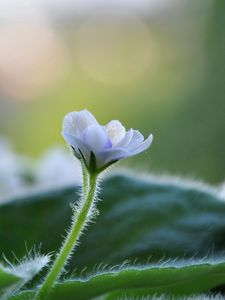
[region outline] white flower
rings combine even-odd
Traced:
[[[127,131],[119,121],[115,120],[111,121],[105,126],[100,125],[92,114],[88,110],[83,110],[79,112],[72,112],[66,115],[64,119],[62,135],[68,144],[73,148],[75,155],[79,158],[83,158],[88,168],[100,170],[117,161],[137,154],[147,149],[151,145],[153,138],[152,133],[145,141],[143,136],[139,131],[131,129]]]

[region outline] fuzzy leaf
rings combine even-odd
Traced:
[[[27,256],[23,258],[20,262],[15,265],[7,261],[8,265],[4,265],[0,264],[0,293],[1,299],[8,299],[9,293],[13,291],[33,278],[37,274],[38,274],[40,270],[48,264],[49,260],[49,256],[37,255],[39,254],[35,253],[36,256],[32,256],[34,255],[33,251],[30,251]]]
[[[225,249],[225,203],[211,190],[207,187],[200,187],[196,184],[173,183],[169,180],[165,180],[154,178],[147,180],[122,174],[113,176],[105,180],[102,185],[101,201],[97,204],[100,214],[95,223],[90,226],[81,239],[81,243],[71,261],[71,270],[75,267],[81,268],[86,267],[90,270],[102,263],[111,265],[120,264],[127,259],[133,262],[136,258],[139,263],[146,263],[150,256],[152,261],[157,261],[162,258],[203,257],[211,254],[215,255],[223,253]],[[19,258],[26,253],[25,242],[30,247],[41,243],[43,252],[48,253],[59,248],[65,231],[69,226],[71,218],[71,209],[70,204],[78,198],[75,187],[71,187],[47,192],[37,193],[33,195],[11,201],[0,206],[0,251],[5,253],[10,258],[12,249]]]
[[[7,272],[0,266],[0,295],[1,297],[6,290],[11,288],[15,286],[21,282],[23,280],[19,277],[14,275],[14,274]]]
[[[126,296],[129,300],[136,297],[141,297],[158,294],[181,296],[206,292],[210,289],[215,287],[225,282],[225,262],[209,263],[211,262],[197,263],[193,265],[185,265],[178,262],[160,266],[127,268],[115,271],[106,272],[91,276],[87,279],[68,280],[62,283],[58,283],[54,288],[49,296],[49,300],[62,300],[60,299],[73,300],[75,299],[84,300],[96,299],[107,300],[121,299]],[[32,298],[33,292],[22,292],[24,293],[10,299],[25,299],[28,295]]]

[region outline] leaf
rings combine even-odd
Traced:
[[[80,240],[81,244],[76,250],[70,263],[70,269],[87,267],[89,271],[102,263],[111,265],[120,264],[127,259],[133,262],[136,258],[139,263],[146,263],[150,256],[152,262],[164,258],[203,257],[210,254],[219,255],[225,251],[225,204],[219,197],[213,189],[206,186],[202,187],[197,183],[174,182],[172,178],[166,179],[156,178],[144,179],[137,176],[129,176],[125,174],[118,174],[104,180],[100,197],[103,201],[97,203],[100,214],[95,223],[91,225]],[[19,258],[25,254],[25,240],[29,247],[41,243],[43,252],[48,253],[59,248],[61,244],[62,238],[70,223],[72,213],[70,203],[76,201],[78,188],[73,187],[41,192],[22,198],[15,199],[0,206],[0,251],[10,257],[12,249]]]
[[[77,299],[81,300],[96,299],[107,300],[122,299],[126,296],[129,299],[159,294],[178,296],[177,297],[205,292],[225,282],[225,262],[220,262],[214,263],[205,261],[205,263],[200,262],[192,265],[179,265],[179,263],[169,263],[163,266],[133,267],[115,271],[111,271],[91,276],[87,279],[68,280],[62,283],[58,283],[54,288],[49,296],[48,300],[62,300],[60,299],[72,300]],[[35,292],[23,292],[23,293],[9,299],[25,299],[29,295],[31,299]]]
[[[0,264],[0,293],[1,299],[8,299],[9,293],[13,291],[27,282],[31,279],[44,267],[48,264],[49,260],[49,256],[45,256],[35,253],[35,257],[33,251],[30,251],[27,256],[22,259],[17,265],[11,263],[7,260],[8,265]]]
[[[4,292],[8,289],[13,287],[17,284],[21,282],[21,278],[16,276],[11,273],[7,272],[0,266],[0,296],[2,296]]]

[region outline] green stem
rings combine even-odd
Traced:
[[[89,174],[86,166],[83,160],[81,160],[82,171],[83,179],[82,194],[82,198],[85,199],[86,199],[88,193],[89,183]]]
[[[54,263],[43,284],[37,294],[35,299],[42,300],[47,299],[48,295],[55,283],[58,278],[62,272],[64,267],[72,252],[80,236],[82,231],[87,223],[89,219],[92,206],[95,198],[97,183],[97,174],[89,174],[89,192],[87,188],[88,179],[88,175],[83,173],[84,178],[84,186],[83,191],[85,195],[86,192],[86,198],[82,197],[81,202],[82,200],[81,207],[74,215],[73,219],[72,226],[56,259]]]

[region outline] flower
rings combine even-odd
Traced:
[[[104,126],[100,125],[92,114],[86,110],[68,113],[65,117],[63,123],[63,129],[62,134],[67,143],[71,146],[75,154],[79,159],[83,159],[88,169],[101,170],[105,169],[108,166],[117,161],[137,154],[147,149],[151,145],[153,138],[152,133],[145,141],[142,134],[137,130],[130,129],[127,132],[125,128],[118,120],[113,120]]]

